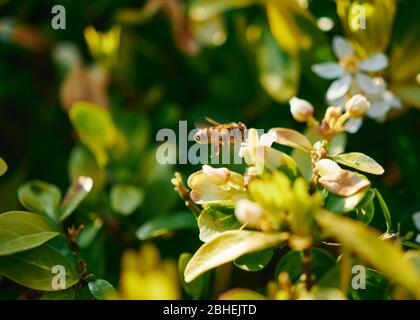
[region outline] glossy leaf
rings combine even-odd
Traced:
[[[110,194],[111,208],[116,212],[126,216],[132,214],[141,204],[143,200],[143,192],[135,186],[124,184],[117,184],[112,187]]]
[[[272,247],[278,246],[288,239],[288,233],[265,233],[253,231],[239,230],[232,231],[227,231],[214,238],[200,247],[188,264],[185,270],[185,281],[190,282],[200,275],[209,270],[231,261],[245,254],[258,251]]]
[[[271,248],[264,250],[244,255],[234,260],[234,264],[239,268],[246,271],[250,272],[254,272],[259,271],[265,268],[270,262],[273,256],[274,252]]]
[[[419,298],[420,296],[420,277],[416,272],[415,268],[409,262],[405,260],[402,249],[396,244],[388,240],[379,240],[380,234],[375,230],[361,223],[351,219],[331,214],[321,210],[315,217],[325,233],[337,239],[348,249],[352,251],[379,271],[382,272],[395,282],[403,286],[409,290]]]
[[[179,230],[186,229],[197,229],[197,222],[194,216],[191,212],[180,212],[155,218],[150,220],[141,226],[136,232],[137,238],[141,240],[145,240],[163,235],[167,233]]]
[[[53,225],[49,219],[40,215],[27,212],[17,211],[12,211],[0,214],[0,256],[5,256],[31,249],[39,246],[51,239],[59,235],[57,227]]]
[[[273,132],[274,131],[277,135],[277,137],[276,142],[282,145],[288,146],[290,147],[299,149],[306,152],[310,152],[312,150],[312,146],[309,140],[302,134],[296,131],[291,129],[281,128],[274,128],[269,130],[269,132]]]
[[[24,207],[28,210],[35,213],[44,214],[50,217],[55,220],[57,220],[58,213],[61,199],[61,193],[59,189],[55,186],[51,184],[41,181],[35,180],[26,183],[18,188],[18,196],[19,200]]]
[[[17,253],[13,255],[4,257],[0,257],[0,272],[6,277],[26,287],[37,290],[50,291],[56,290],[52,286],[52,281],[56,274],[52,273],[53,267],[57,265],[60,265],[64,267],[66,274],[65,288],[69,288],[79,281],[79,276],[76,271],[74,265],[56,249],[49,244],[46,243],[41,246],[24,252]]]
[[[200,234],[199,236],[201,241],[206,242],[210,241],[216,236],[226,231],[231,230],[239,229],[241,225],[236,218],[234,214],[234,207],[216,206],[207,206],[201,213],[198,219],[198,226],[200,230]]]
[[[346,153],[333,156],[331,158],[339,163],[353,168],[361,171],[377,175],[381,175],[384,173],[384,169],[373,159],[362,153],[354,152]]]
[[[107,281],[102,279],[96,279],[98,280],[91,281],[88,283],[88,287],[90,291],[95,298],[99,300],[105,300],[107,297],[115,295],[115,290],[113,286]]]

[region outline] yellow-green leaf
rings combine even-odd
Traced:
[[[262,250],[268,248],[278,246],[288,239],[289,235],[288,233],[264,233],[255,231],[239,230],[235,230],[233,231],[227,231],[214,238],[200,247],[189,262],[184,273],[186,282],[190,282],[200,275],[209,270],[231,261],[245,254]]]
[[[354,252],[363,259],[379,271],[382,272],[395,282],[403,286],[409,290],[420,299],[420,275],[416,273],[415,267],[404,258],[404,253],[400,246],[388,240],[379,240],[380,235],[376,230],[357,221],[323,211],[319,211],[316,215],[316,219],[326,234],[337,239],[348,249]]]
[[[4,175],[7,170],[8,169],[7,164],[1,157],[0,160],[0,176]]]
[[[355,152],[347,153],[337,155],[330,157],[339,163],[356,169],[361,171],[377,175],[380,175],[384,173],[384,169],[373,159],[366,155],[362,153]]]
[[[312,150],[312,146],[309,140],[302,134],[296,131],[291,129],[281,128],[273,128],[268,132],[275,132],[277,136],[276,142],[280,144],[299,149],[306,152],[310,152]]]
[[[70,119],[75,129],[81,140],[94,154],[100,166],[105,165],[108,159],[107,153],[107,149],[111,147],[116,143],[117,137],[117,130],[113,122],[109,111],[92,103],[82,101],[74,104],[69,113]]]
[[[52,224],[46,217],[36,214],[20,211],[12,211],[0,214],[0,256],[5,256],[31,249],[41,245],[59,234],[57,227]]]
[[[207,20],[208,19],[221,14],[225,11],[233,9],[243,8],[262,1],[260,0],[197,0],[192,3],[189,11],[189,15],[192,20],[199,21]]]

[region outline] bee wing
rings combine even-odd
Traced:
[[[220,123],[213,119],[209,117],[205,117],[205,120],[211,124],[215,126],[219,126],[223,124],[221,123]]]

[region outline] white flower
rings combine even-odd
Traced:
[[[330,86],[327,92],[327,98],[330,102],[341,98],[349,91],[352,86],[358,86],[365,94],[378,94],[384,89],[374,83],[376,82],[369,76],[365,73],[381,71],[388,66],[388,58],[382,53],[376,54],[362,61],[357,58],[349,42],[343,37],[337,36],[333,38],[333,48],[336,55],[339,59],[339,63],[330,62],[315,64],[311,69],[319,76],[326,79],[337,79]]]
[[[292,98],[291,98],[289,102],[291,109],[291,113],[294,119],[299,122],[306,122],[310,116],[312,116],[314,112],[314,107],[308,101],[294,97]]]
[[[347,111],[352,117],[359,118],[364,116],[368,110],[370,106],[370,103],[367,98],[360,94],[358,94],[354,96],[346,103],[346,109]]]
[[[251,201],[247,199],[240,199],[236,204],[235,211],[235,215],[239,222],[243,224],[247,224],[250,227],[258,227],[263,217],[263,210],[261,206],[257,203]]]
[[[370,107],[367,112],[367,115],[374,120],[382,122],[385,121],[387,113],[392,109],[400,109],[402,106],[401,100],[392,92],[388,90],[384,90],[384,91],[377,95],[373,95],[368,98],[371,102]]]

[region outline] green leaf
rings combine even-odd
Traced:
[[[363,190],[348,197],[337,196],[333,194],[329,193],[325,201],[325,208],[329,210],[336,213],[346,213],[351,211],[355,209],[360,203],[364,198],[367,191]]]
[[[309,140],[302,134],[296,131],[291,129],[281,128],[273,128],[268,132],[272,132],[274,131],[277,135],[276,143],[294,148],[296,148],[309,153],[312,149],[312,146]]]
[[[368,224],[372,221],[374,214],[375,207],[372,199],[371,201],[364,205],[359,205],[356,209],[357,219],[362,222],[366,224]]]
[[[89,223],[86,223],[85,227],[79,232],[77,239],[77,243],[78,247],[83,249],[89,247],[89,246],[95,239],[98,233],[101,229],[103,225],[103,221],[99,218],[96,218],[95,220]]]
[[[60,210],[60,216],[59,218],[61,222],[66,219],[78,206],[88,194],[92,190],[93,180],[89,177],[81,176],[72,184],[66,194],[62,202]]]
[[[303,256],[302,251],[290,251],[282,257],[277,266],[275,271],[276,277],[282,272],[286,272],[289,274],[290,280],[294,283],[299,280],[300,276],[304,273]],[[322,249],[316,248],[311,248],[311,267],[312,273],[317,280],[321,279],[330,269],[334,267],[335,263],[334,259],[328,251]]]
[[[107,297],[114,295],[115,295],[115,290],[113,286],[107,281],[102,279],[98,279],[88,283],[88,286],[90,291],[95,298],[99,300],[103,300],[107,299]]]
[[[345,248],[354,252],[361,258],[367,262],[376,269],[386,275],[391,279],[409,290],[420,299],[420,278],[415,269],[404,257],[402,249],[396,244],[388,240],[379,240],[380,234],[375,230],[358,221],[329,213],[325,211],[319,211],[315,217],[325,233],[339,240]]]
[[[0,214],[0,256],[5,256],[31,249],[39,246],[51,239],[59,235],[57,227],[45,217],[32,213],[20,211],[12,211]]]
[[[95,156],[100,167],[102,167],[107,163],[108,159],[107,150],[116,143],[118,134],[115,126],[110,115],[109,111],[94,104],[85,101],[81,101],[75,103],[70,110],[69,115],[72,123],[80,139],[92,152]]]
[[[142,240],[146,240],[152,238],[160,236],[169,232],[184,229],[197,229],[197,223],[195,218],[191,212],[181,212],[173,214],[166,215],[159,217],[150,220],[144,224],[136,231],[136,235],[138,239]]]
[[[121,214],[125,216],[132,214],[141,204],[143,200],[143,192],[135,186],[123,184],[116,184],[111,188],[110,195],[111,206],[114,211]]]
[[[259,271],[265,268],[270,262],[273,256],[274,252],[272,249],[267,249],[261,251],[247,254],[240,257],[234,260],[234,264],[239,268],[246,271],[250,272],[254,272]]]
[[[236,288],[228,291],[219,296],[219,300],[266,300],[267,298],[261,294],[255,291],[248,289],[240,288]]]
[[[242,8],[261,2],[261,0],[197,0],[192,3],[189,11],[189,15],[193,20],[198,21],[202,21],[219,15],[223,13],[228,10]]]
[[[214,205],[205,207],[201,213],[198,219],[198,225],[200,232],[199,237],[201,241],[206,242],[210,241],[216,236],[228,230],[232,230],[239,229],[241,225],[236,218],[234,214],[234,208],[225,206]]]
[[[36,248],[27,251],[14,254],[10,256],[0,257],[0,273],[11,280],[31,289],[47,291],[56,291],[52,286],[52,280],[57,274],[52,273],[53,267],[57,265],[63,266],[66,273],[66,277],[65,288],[69,288],[79,281],[79,276],[76,271],[74,263],[72,263],[55,248],[48,243],[44,243],[44,244]]]
[[[347,153],[331,156],[332,159],[341,164],[357,169],[357,170],[377,175],[381,175],[384,173],[384,169],[373,159],[362,153],[354,152],[350,152],[352,153]]]
[[[6,173],[7,169],[8,169],[7,164],[1,157],[0,159],[0,176],[4,175]]]
[[[245,254],[262,250],[280,245],[289,238],[289,233],[264,233],[255,231],[239,230],[235,230],[233,231],[227,231],[214,238],[200,247],[188,264],[185,270],[185,281],[190,282],[205,272],[209,270],[231,261]]]
[[[379,202],[384,215],[385,220],[387,229],[386,230],[387,233],[391,233],[392,223],[391,219],[391,215],[388,207],[385,201],[379,191],[375,188],[373,189],[377,198]]]
[[[188,253],[184,253],[180,255],[178,262],[178,268],[179,278],[182,285],[185,291],[194,299],[198,299],[203,298],[206,292],[209,288],[211,277],[211,273],[209,272],[205,273],[198,277],[194,280],[189,283],[185,282],[184,275],[185,268],[192,257],[192,254]]]
[[[256,44],[256,50],[255,54],[259,80],[262,86],[269,95],[278,102],[288,102],[291,98],[297,94],[299,84],[301,67],[300,62],[295,56],[292,56],[282,49],[277,43],[265,23],[252,27],[257,28],[261,31],[260,39]]]
[[[41,181],[33,180],[35,181],[30,181],[19,187],[18,192],[18,196],[19,200],[24,207],[30,211],[35,213],[44,214],[50,217],[55,220],[57,220],[57,216],[59,209],[61,198],[61,193],[59,189],[55,186],[51,184]]]
[[[68,289],[57,291],[53,291],[45,292],[40,298],[40,300],[75,300],[76,298],[76,292],[74,288],[68,288]]]

